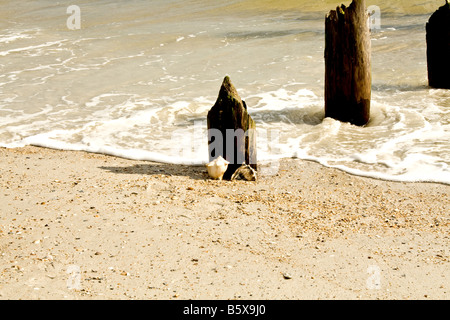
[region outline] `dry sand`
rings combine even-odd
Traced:
[[[0,149],[0,299],[450,299],[450,215],[449,186],[439,184],[390,182],[354,176],[310,162],[293,159],[282,160],[277,175],[260,176],[257,182],[208,180],[206,168],[161,164],[143,161],[134,161],[103,155],[28,147],[16,149]]]

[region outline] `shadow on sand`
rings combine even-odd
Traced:
[[[147,164],[137,164],[130,166],[102,166],[98,168],[117,174],[125,174],[148,175],[156,175],[179,176],[185,176],[195,180],[203,180],[208,177],[206,169],[204,166],[198,166],[178,165],[174,164],[152,163]]]

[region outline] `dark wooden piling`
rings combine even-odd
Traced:
[[[332,11],[326,16],[325,29],[325,116],[357,125],[364,125],[368,123],[370,116],[371,84],[371,47],[370,32],[368,26],[368,15],[364,0],[354,0],[348,8],[343,5]]]
[[[450,89],[450,4],[446,0],[446,4],[438,9],[430,18],[426,26],[427,58],[428,74],[429,86],[435,88]]]
[[[209,158],[210,162],[219,156],[221,156],[230,162],[228,168],[222,179],[230,179],[234,172],[244,163],[250,165],[253,169],[257,170],[256,152],[256,127],[255,123],[247,111],[247,107],[245,103],[239,96],[229,77],[225,76],[216,103],[209,111],[207,117],[208,139]]]

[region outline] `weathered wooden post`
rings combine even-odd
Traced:
[[[230,162],[228,168],[222,179],[230,179],[234,172],[244,163],[249,165],[255,170],[257,170],[256,152],[256,127],[255,123],[247,111],[247,107],[245,103],[239,96],[229,77],[225,76],[216,103],[209,111],[207,117],[208,138],[209,160],[211,161],[220,156]]]
[[[438,9],[430,18],[426,26],[427,57],[428,73],[429,86],[435,88],[450,89],[450,4],[446,0],[446,4]]]
[[[353,0],[349,7],[343,5],[332,11],[326,16],[325,37],[325,116],[357,125],[364,125],[368,123],[370,116],[371,84],[371,44],[367,13],[364,0]]]

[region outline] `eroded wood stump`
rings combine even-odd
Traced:
[[[430,18],[426,26],[427,58],[428,74],[429,86],[435,88],[450,89],[450,4],[446,0],[446,4],[438,9]]]
[[[326,16],[325,31],[325,116],[338,120],[362,126],[368,123],[370,116],[371,84],[371,46],[370,33],[368,25],[368,15],[364,0],[354,0],[348,8],[343,5],[332,11]]]
[[[207,117],[208,138],[209,160],[211,161],[221,156],[230,162],[223,178],[229,180],[235,171],[244,163],[250,165],[253,169],[257,170],[256,148],[256,127],[255,123],[247,111],[247,107],[245,103],[239,96],[236,89],[231,82],[230,78],[226,76],[223,81],[216,103],[209,111]]]

